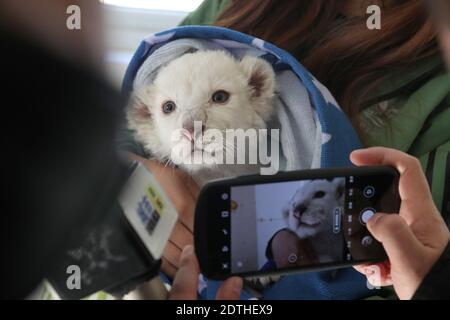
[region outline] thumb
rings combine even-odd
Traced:
[[[191,246],[186,246],[183,251],[181,255],[180,262],[180,267],[175,277],[169,296],[169,300],[197,300],[197,293],[199,273],[200,273],[198,262],[194,252],[194,248]]]
[[[219,289],[217,293],[216,299],[219,300],[238,300],[240,299],[241,291],[243,284],[243,282],[241,278],[235,277],[226,280]]]
[[[408,263],[418,255],[421,251],[421,244],[415,236],[405,220],[399,214],[385,214],[379,213],[370,219],[367,225],[369,232],[380,242],[381,242],[390,260],[391,264],[396,265],[400,263]]]

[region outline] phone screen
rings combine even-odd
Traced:
[[[307,179],[294,179],[290,178],[286,181],[230,184],[219,184],[211,190],[208,196],[208,257],[207,267],[209,275],[220,278],[231,275],[249,275],[279,273],[284,270],[343,265],[386,259],[382,245],[372,237],[366,226],[368,221],[376,212],[395,213],[399,211],[399,201],[397,191],[396,175],[391,172],[380,170],[376,175],[357,170],[352,174],[331,177],[327,174]]]

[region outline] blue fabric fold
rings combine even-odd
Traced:
[[[353,150],[361,148],[360,140],[350,122],[328,90],[322,85],[289,53],[269,43],[251,36],[227,29],[218,27],[202,26],[188,26],[176,28],[150,35],[144,39],[137,49],[128,67],[123,83],[123,92],[128,95],[133,88],[133,83],[139,69],[150,55],[165,44],[180,39],[202,39],[209,40],[241,53],[247,48],[258,49],[264,53],[261,57],[270,62],[278,73],[288,69],[295,74],[295,80],[306,90],[308,100],[320,126],[321,139],[319,141],[320,158],[317,163],[321,168],[342,167],[351,166],[349,155]],[[287,300],[304,299],[326,300],[335,299],[347,300],[360,299],[376,294],[368,288],[364,277],[351,268],[330,272],[310,273],[286,276],[269,288],[263,294],[263,299]],[[207,287],[199,294],[206,299],[214,299],[220,283],[215,281],[207,281]],[[295,85],[287,81],[285,91],[297,90]],[[241,299],[248,299],[253,298],[250,294],[243,292]]]

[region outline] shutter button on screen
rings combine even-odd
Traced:
[[[367,225],[367,224],[371,217],[375,215],[376,211],[375,209],[371,208],[367,208],[363,210],[360,215],[360,221],[363,225]]]

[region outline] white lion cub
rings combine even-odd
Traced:
[[[332,181],[324,180],[318,180],[306,181],[298,190],[283,212],[284,217],[287,222],[288,229],[296,233],[300,239],[309,239],[314,252],[321,263],[341,261],[344,253],[344,247],[342,234],[333,232],[335,215],[334,213],[336,208],[342,209],[344,202],[344,193],[345,179],[341,178],[336,178]]]
[[[127,114],[129,127],[135,131],[136,137],[152,157],[163,163],[176,164],[191,175],[200,186],[213,179],[258,173],[260,165],[216,164],[217,152],[221,152],[225,155],[236,150],[235,139],[225,139],[218,142],[208,136],[208,130],[214,129],[224,133],[230,129],[266,129],[268,120],[274,115],[274,99],[276,87],[275,74],[271,65],[262,59],[254,57],[245,57],[240,61],[224,51],[199,51],[192,53],[187,53],[161,68],[152,84],[134,90]],[[195,151],[203,156],[201,163],[192,162]],[[174,148],[188,151],[180,154],[173,152]],[[201,122],[199,130],[193,124]],[[202,141],[201,146],[196,142]],[[216,147],[220,142],[220,148]]]

